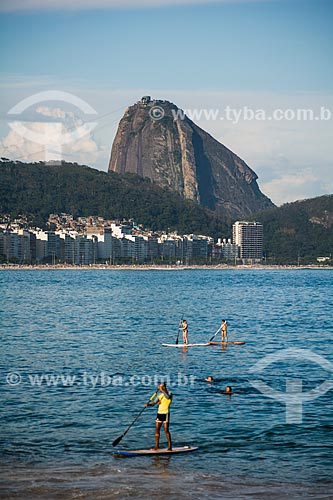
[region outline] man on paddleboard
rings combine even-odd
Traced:
[[[170,407],[172,400],[172,393],[167,390],[166,383],[161,383],[158,387],[158,393],[155,398],[151,403],[148,403],[144,406],[154,406],[158,403],[158,410],[156,419],[155,424],[155,446],[154,450],[159,450],[160,431],[162,424],[163,424],[168,443],[168,450],[171,451],[172,447],[171,435],[169,430]]]

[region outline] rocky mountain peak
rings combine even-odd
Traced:
[[[120,173],[130,172],[149,179],[163,187],[168,187],[185,198],[195,201],[203,206],[233,218],[244,217],[274,205],[258,188],[256,173],[240,158],[189,119],[176,105],[168,101],[151,99],[150,96],[144,96],[141,100],[128,108],[120,122],[112,147],[109,170]]]

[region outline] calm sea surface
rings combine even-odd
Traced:
[[[170,271],[50,270],[0,271],[1,293],[0,430],[1,498],[24,499],[183,499],[333,499],[332,471],[333,419],[332,389],[327,386],[310,394],[311,400],[301,402],[298,392],[298,406],[286,406],[298,414],[299,423],[287,423],[285,395],[288,384],[297,383],[304,396],[332,378],[333,270],[188,270]],[[180,456],[124,458],[113,457],[112,441],[122,434],[152,394],[160,379],[167,380],[174,395],[170,428],[175,446],[200,445],[199,452]],[[229,323],[229,340],[244,341],[246,345],[212,346],[183,349],[161,347],[163,342],[175,343],[179,321],[182,316],[189,322],[189,342],[205,342],[214,334],[224,317]],[[150,448],[154,442],[155,408],[147,408],[119,445],[119,449]],[[281,400],[271,399],[252,384],[256,379],[265,382]],[[236,392],[231,397],[221,394],[227,384]],[[209,374],[217,380],[212,385],[202,381]],[[257,373],[259,360],[266,360],[267,366]],[[161,446],[167,441],[161,432]],[[274,353],[276,358],[265,357]]]

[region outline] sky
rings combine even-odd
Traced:
[[[257,173],[260,189],[277,204],[333,193],[333,66],[333,38],[331,26],[333,19],[333,2],[325,0],[70,0],[3,0],[0,4],[0,48],[2,62],[0,76],[0,155],[8,158],[29,161],[62,158],[107,171],[112,143],[120,120],[127,106],[132,105],[144,95],[171,101],[186,111],[189,117],[244,160]]]

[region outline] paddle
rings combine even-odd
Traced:
[[[217,335],[221,328],[221,325],[216,332],[211,338],[209,341],[210,342],[212,342],[216,335]]]
[[[144,406],[142,410],[139,413],[128,427],[123,434],[113,441],[112,446],[117,446],[130,429],[142,414],[146,407]],[[154,392],[154,393],[150,398],[148,402],[148,403],[153,399],[154,399],[157,393],[158,392]]]
[[[179,334],[181,327],[179,326],[177,335],[176,344],[177,346],[179,342]],[[182,314],[182,318],[180,322],[182,325],[183,320],[183,316]]]

